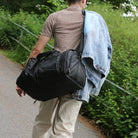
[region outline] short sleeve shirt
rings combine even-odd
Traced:
[[[42,35],[43,35],[51,38],[53,35],[54,39],[54,48],[57,50],[62,52],[67,50],[70,49],[75,49],[79,46],[80,42],[81,34],[83,27],[83,23],[84,17],[82,14],[82,10],[80,7],[74,6],[70,6],[69,8],[53,13],[50,15],[48,17],[44,25],[41,36]]]

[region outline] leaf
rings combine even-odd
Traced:
[[[132,125],[128,125],[128,126],[131,130],[133,128]]]
[[[102,123],[102,121],[101,120],[97,120],[96,123],[97,124]]]

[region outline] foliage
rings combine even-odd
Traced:
[[[114,5],[113,8],[114,9],[122,8],[124,12],[124,16],[128,16],[126,17],[131,16],[138,16],[138,10],[137,12],[138,2],[135,1],[137,0],[101,0],[102,2],[109,3],[113,5]]]
[[[125,3],[130,3],[131,0],[101,0],[105,2],[108,1],[112,4],[118,7],[121,6],[119,5],[123,3],[127,2]]]
[[[61,9],[65,8],[67,5],[65,1],[63,0],[57,0],[59,1],[55,0],[32,0],[34,1],[30,0],[24,0],[20,1],[14,0],[10,1],[12,0],[0,0],[0,6],[1,6],[6,9],[9,9],[12,13],[19,12],[20,8],[21,9],[25,11],[27,11],[31,13],[32,12],[34,12],[38,14],[42,14],[43,13],[48,15],[53,12],[58,10]]]
[[[135,95],[135,97],[138,97],[138,84],[137,80],[138,76],[137,72],[138,60],[138,40],[137,38],[138,34],[137,30],[138,26],[138,21],[136,16],[132,21],[131,18],[124,18],[119,15],[123,15],[121,11],[114,11],[111,6],[101,5],[97,5],[89,6],[88,9],[91,10],[96,11],[103,16],[108,26],[113,46],[113,53],[112,57],[111,70],[108,79],[114,82],[120,86],[131,92],[132,95]],[[83,115],[89,116],[89,118],[96,120],[96,124],[98,124],[108,131],[105,133],[112,138],[126,138],[137,135],[136,129],[138,125],[138,115],[137,117],[138,111],[138,100],[124,92],[118,89],[106,82],[102,88],[100,95],[97,97],[91,97],[89,104],[83,104],[81,111]]]
[[[58,11],[67,7],[67,5],[64,0],[58,0],[58,1],[57,0],[49,0],[49,1],[47,1],[47,4],[44,5],[43,3],[42,5],[39,5],[39,7],[38,7],[40,11],[44,11],[45,10],[46,11],[46,15],[49,15],[51,13],[56,11]],[[49,5],[52,5],[51,7]],[[50,4],[48,5],[48,4]]]
[[[20,8],[21,9],[24,11],[28,11],[29,13],[34,12],[38,14],[46,14],[47,16],[51,13],[65,8],[67,7],[67,3],[66,0],[32,0],[34,1],[28,0],[24,0],[20,1],[14,0],[10,1],[12,0],[0,0],[0,7],[2,7],[6,9],[6,10],[9,9],[11,13],[19,12]],[[137,6],[138,6],[138,3],[136,1],[132,0],[88,0],[88,5],[91,4],[103,2],[105,2],[113,4],[114,5],[113,9],[114,8],[122,7],[123,8],[125,13],[129,12],[127,11],[132,11],[132,7]],[[126,5],[127,6],[122,6],[122,4]]]
[[[0,47],[5,48],[9,47],[16,50],[17,55],[16,56],[17,62],[19,62],[23,64],[27,58],[29,54],[27,51],[26,51],[21,47],[14,41],[9,37],[11,36],[17,39],[18,40],[20,39],[21,29],[16,26],[5,20],[0,18]],[[23,24],[24,23],[25,23],[25,27],[32,32],[37,35],[41,32],[43,24],[44,24],[44,18],[42,15],[41,17],[35,14],[29,14],[26,12],[21,11],[18,13],[11,16],[8,11],[0,10],[0,16],[7,18],[7,16],[9,20],[18,24],[22,26]],[[28,33],[24,31],[23,34],[22,41],[21,41],[24,45],[30,49],[34,46],[37,40],[36,38],[32,36]]]
[[[102,2],[109,3],[115,6],[113,7],[115,8],[120,7],[121,4],[125,3],[130,4],[134,4],[132,5],[138,6],[138,1],[136,0],[88,0],[88,1],[93,3],[98,2]]]

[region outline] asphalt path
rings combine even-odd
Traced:
[[[18,96],[15,89],[16,85],[15,83],[17,78],[21,71],[20,66],[17,64],[12,62],[7,58],[3,56],[0,53],[0,138],[31,138],[32,130],[33,125],[36,114],[37,115],[39,107],[39,101],[35,104],[33,104],[34,100],[30,98],[30,97],[26,95],[25,97],[21,98]],[[87,127],[78,119],[76,125],[75,129],[74,138],[100,138],[100,136],[93,130]]]

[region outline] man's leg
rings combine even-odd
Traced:
[[[41,102],[40,105],[39,109],[39,113],[36,117],[34,124],[32,138],[49,138],[48,130],[49,130],[53,123],[53,122],[55,115],[56,110],[59,103],[59,99],[58,98],[54,98],[54,99],[49,100],[45,102]]]
[[[82,104],[82,101],[78,101],[73,98],[71,94],[67,94],[67,95],[60,97],[60,102],[59,102],[55,116],[55,117],[52,128],[49,130],[50,136],[49,138],[73,138],[73,133],[75,130],[75,126],[76,122],[79,112],[80,109]]]

